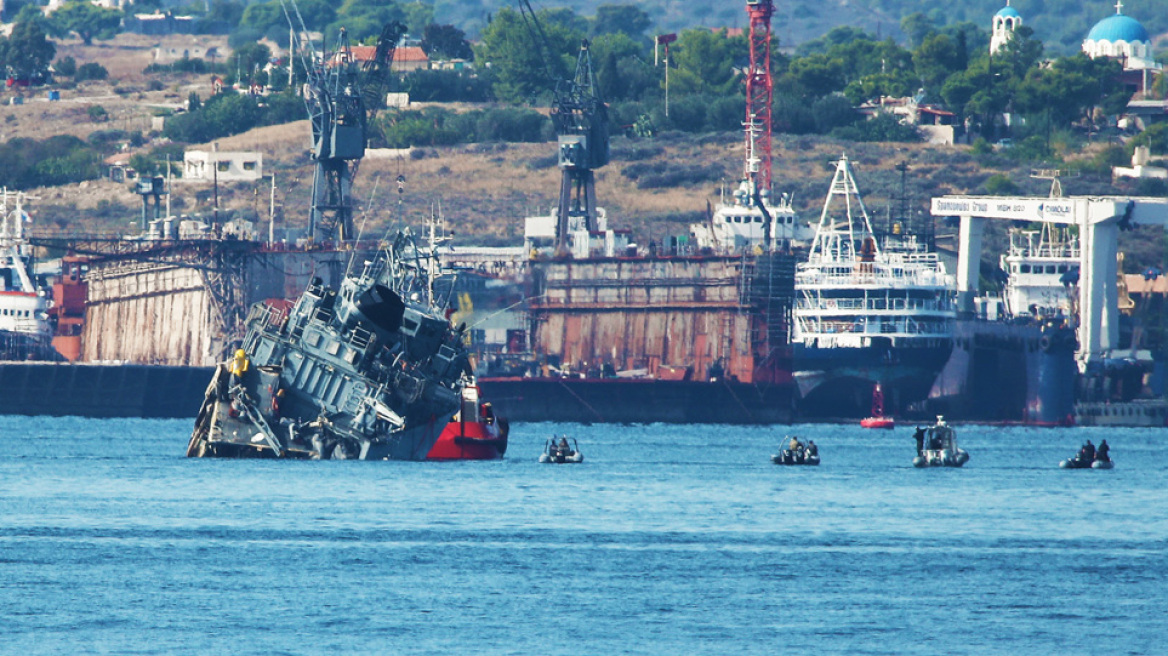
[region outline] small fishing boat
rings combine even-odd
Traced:
[[[569,438],[565,436],[557,437],[553,436],[545,442],[545,448],[539,459],[539,463],[551,463],[558,464],[583,462],[583,456],[579,449],[575,438]]]
[[[945,422],[942,416],[938,416],[935,424],[927,429],[918,427],[914,436],[916,438],[918,455],[913,460],[914,467],[962,467],[969,459],[969,454],[957,446],[955,430]]]

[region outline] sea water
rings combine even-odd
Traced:
[[[113,653],[120,654],[758,654],[824,652],[867,654],[1168,654],[1168,431],[957,426],[958,439],[972,457],[964,469],[913,469],[911,426],[887,432],[827,425],[789,427],[515,425],[505,460],[457,463],[240,461],[183,458],[191,422],[0,417],[0,652],[7,654]],[[824,464],[818,467],[775,467],[768,458],[790,432],[816,440]],[[1115,470],[1060,470],[1056,465],[1088,439],[1106,438],[1112,446]],[[565,432],[578,440],[586,461],[578,466],[537,463],[545,438]]]

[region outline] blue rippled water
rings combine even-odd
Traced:
[[[506,460],[469,463],[195,461],[183,458],[190,422],[0,417],[0,652],[8,654],[72,653],[311,654],[323,653],[718,654],[837,652],[864,654],[1152,654],[1168,652],[1168,431],[959,427],[959,438],[973,458],[963,470],[913,470],[911,431],[873,432],[852,427],[598,426],[516,425]],[[768,459],[784,432],[815,438],[825,463],[819,468],[776,467]],[[1086,438],[1108,437],[1118,467],[1111,471],[1062,471],[1056,465]],[[587,458],[583,465],[539,465],[535,456],[552,432],[576,435]]]

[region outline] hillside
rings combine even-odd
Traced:
[[[845,25],[859,27],[873,34],[892,37],[902,43],[907,40],[899,27],[902,18],[916,12],[924,13],[939,25],[969,20],[988,31],[991,17],[1005,4],[1004,0],[960,0],[944,3],[921,0],[822,0],[817,2],[777,2],[773,28],[783,46],[796,46],[819,37],[834,27]],[[1116,11],[1111,0],[1015,0],[1012,4],[1053,55],[1075,52],[1093,24]],[[698,27],[746,27],[745,0],[713,3],[682,0],[646,0],[635,4],[647,11],[654,21],[653,32],[663,33]],[[505,6],[515,7],[515,0],[447,0],[435,4],[435,20],[460,26],[475,36],[492,13]],[[1124,5],[1124,12],[1140,20],[1152,35],[1168,33],[1168,0],[1132,0]],[[619,0],[542,0],[532,3],[535,9],[569,7],[582,16],[593,16],[601,4],[620,4]]]
[[[551,144],[473,144],[461,146],[416,149],[411,158],[364,160],[354,190],[366,236],[378,236],[403,225],[419,226],[433,208],[440,208],[461,244],[520,245],[524,216],[548,212],[558,195],[559,177]],[[1029,178],[1030,170],[997,155],[974,156],[967,147],[940,147],[921,144],[856,144],[820,137],[779,137],[775,145],[775,173],[777,190],[791,195],[804,220],[816,220],[831,177],[830,162],[844,152],[855,162],[858,178],[874,220],[882,221],[900,193],[900,175],[892,168],[901,161],[909,163],[907,192],[917,217],[926,216],[929,197],[950,193],[986,193],[986,182],[997,173],[1016,184],[1020,193],[1045,195],[1049,183]],[[740,174],[743,147],[736,133],[694,135],[667,132],[652,140],[615,139],[611,164],[597,172],[597,194],[614,227],[631,227],[638,242],[663,241],[668,235],[687,235],[689,224],[704,219],[708,204],[717,203],[720,189],[735,184]],[[94,180],[80,185],[33,190],[42,199],[33,206],[37,227],[74,233],[125,231],[140,217],[140,200],[126,185]],[[309,127],[306,120],[287,125],[261,128],[217,141],[221,150],[259,150],[264,156],[265,172],[277,175],[278,226],[305,227],[313,173],[306,149]],[[267,219],[268,181],[258,184],[220,184],[221,215]],[[213,209],[211,185],[176,182],[172,202],[176,212],[207,217]],[[1164,262],[1164,235],[1124,235],[1124,246],[1129,252],[1129,269]],[[1113,186],[1107,175],[1087,174],[1065,181],[1067,194],[1135,193],[1135,186]],[[954,234],[957,226],[940,224],[938,234]],[[990,235],[991,245],[1001,246],[1002,234]],[[399,193],[395,178],[406,177]]]

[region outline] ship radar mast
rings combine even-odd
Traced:
[[[868,213],[861,197],[850,161],[845,154],[835,163],[836,169],[824,205],[809,256],[811,262],[823,260],[836,261],[865,260],[879,255],[879,249]],[[844,222],[838,222],[831,213],[833,202],[839,196],[844,204]]]

